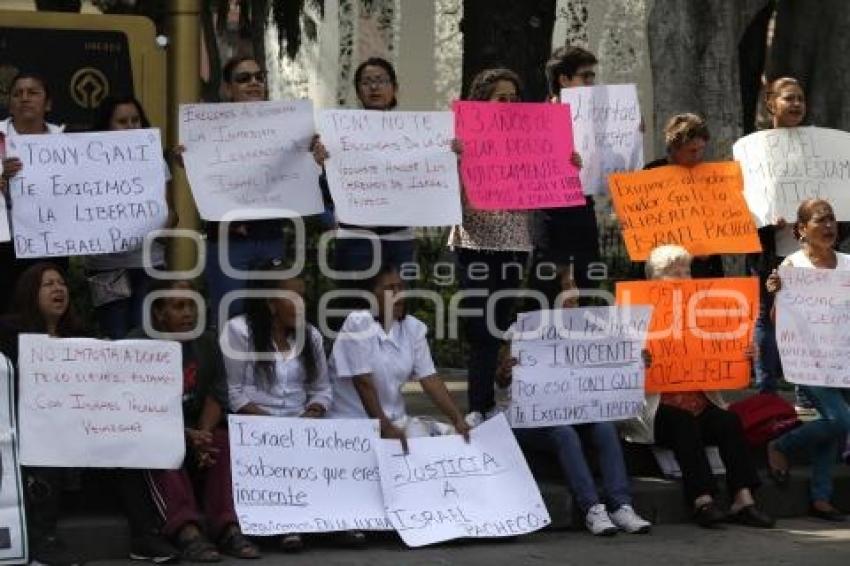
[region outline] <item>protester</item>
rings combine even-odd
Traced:
[[[13,79],[9,87],[9,98],[8,103],[9,117],[0,122],[0,144],[7,152],[8,141],[19,135],[55,134],[62,131],[62,127],[45,121],[52,107],[51,93],[47,79],[37,73],[27,72],[20,72]],[[39,261],[34,259],[16,259],[14,249],[14,242],[0,242],[0,266],[3,266],[3,277],[0,277],[0,313],[6,312],[12,305],[8,303],[13,295],[17,281],[23,271]],[[4,181],[7,212],[10,220],[14,197],[15,178],[23,169],[23,164],[18,157],[8,157],[3,152],[2,177]],[[68,258],[54,258],[54,262],[65,271],[68,266]]]
[[[413,229],[408,227],[378,226],[359,226],[338,222],[336,236],[334,258],[334,269],[345,272],[365,272],[375,264],[391,264],[401,270],[405,264],[413,263],[415,252],[415,235]],[[398,105],[397,97],[399,89],[399,85],[395,69],[389,61],[379,57],[372,57],[359,64],[354,73],[354,85],[358,99],[364,110],[389,111],[394,110]],[[329,154],[317,136],[313,144],[313,153],[318,164],[322,167]],[[331,198],[324,173],[320,180],[326,202],[331,203]],[[376,247],[380,249],[380,255],[375,257],[374,252]],[[351,282],[347,280],[342,285],[350,286]]]
[[[503,290],[520,289],[529,253],[532,249],[531,228],[531,213],[524,211],[479,211],[472,208],[464,197],[462,224],[452,228],[448,242],[455,251],[461,277],[460,292],[482,290],[486,291],[486,296],[470,296],[463,302],[467,309],[479,309],[482,314],[466,320],[464,338],[468,348],[467,366],[469,410],[485,417],[494,407],[494,378],[500,341],[488,330],[486,305],[489,296]],[[498,102],[517,102],[522,99],[520,78],[514,72],[507,69],[490,69],[481,72],[472,80],[467,100]],[[511,298],[502,298],[495,305],[495,327],[501,331],[505,330],[512,316],[516,301]]]
[[[667,165],[677,165],[685,167],[693,167],[703,162],[705,150],[710,139],[709,131],[704,119],[692,113],[684,113],[675,115],[669,119],[664,129],[664,136],[667,153],[666,157],[647,163],[644,169],[651,169]],[[722,255],[716,254],[708,256],[700,256],[693,259],[691,267],[691,277],[696,278],[719,278],[724,276]]]
[[[44,334],[57,338],[84,337],[87,333],[73,307],[65,274],[55,263],[37,262],[22,273],[16,289],[12,312],[0,322],[0,348],[18,370],[18,337],[22,334]],[[69,564],[75,562],[74,557],[57,533],[57,524],[60,516],[61,494],[68,470],[64,468],[22,467],[30,555],[35,561],[51,565]],[[149,560],[159,563],[169,561],[177,555],[176,551],[159,533],[160,524],[154,505],[147,492],[143,475],[137,470],[118,470],[110,474],[118,498],[129,520],[131,535],[131,558]]]
[[[681,468],[686,502],[693,507],[695,520],[701,527],[712,528],[727,520],[749,526],[767,528],[774,526],[774,520],[756,506],[752,492],[761,484],[738,416],[726,409],[726,403],[718,391],[692,391],[648,395],[641,415],[624,423],[625,437],[632,442],[655,444],[672,450]],[[674,245],[666,245],[653,249],[646,265],[647,280],[686,279],[690,277],[691,256],[685,249]],[[731,512],[728,516],[719,507],[715,499],[714,477],[704,448],[711,445],[717,446],[725,466],[728,491],[732,499]]]
[[[562,266],[571,266],[579,289],[596,288],[595,277],[591,277],[590,268],[600,262],[599,231],[595,209],[595,197],[591,194],[585,194],[585,205],[569,207],[544,209],[538,213],[535,258],[530,285],[545,294],[550,301],[558,294],[558,279],[555,273],[562,271]],[[555,50],[544,68],[548,83],[550,102],[560,103],[560,89],[595,85],[597,57],[581,47],[567,46]],[[570,159],[576,167],[581,167],[581,156],[575,152]],[[553,263],[557,268],[546,268]]]
[[[143,303],[146,290],[152,280],[145,270],[143,248],[120,253],[86,256],[84,260],[86,275],[101,333],[112,340],[125,337],[129,331],[141,325]],[[95,114],[93,131],[114,131],[147,128],[151,125],[140,102],[132,96],[109,96],[102,101]],[[166,184],[164,191],[165,199],[168,206],[168,216],[162,228],[173,228],[177,222],[170,185],[171,175],[163,159]],[[166,262],[164,245],[155,241],[150,246],[150,267],[162,269]]]
[[[183,411],[187,456],[180,468],[175,470],[150,470],[151,489],[164,521],[163,532],[172,539],[180,550],[182,559],[191,562],[218,562],[222,558],[220,552],[238,558],[250,559],[260,557],[259,549],[241,533],[233,504],[228,434],[224,420],[227,398],[224,366],[219,346],[214,333],[206,332],[193,339],[188,337],[198,324],[198,305],[188,294],[194,290],[190,282],[182,280],[158,280],[149,287],[151,293],[169,291],[170,295],[156,297],[151,304],[150,320],[152,328],[134,330],[129,337],[171,339],[181,343],[183,370]],[[206,532],[218,543],[218,548],[207,538]]]
[[[773,295],[763,292],[760,296],[760,308],[755,327],[755,342],[759,354],[754,365],[756,384],[761,392],[775,392],[782,376],[782,369],[776,342],[774,325],[770,315],[773,305]],[[793,128],[801,125],[806,115],[806,99],[801,85],[795,78],[783,77],[770,82],[766,87],[765,102],[767,110],[771,116],[773,128]],[[775,218],[774,223],[757,229],[762,249],[761,254],[750,254],[747,258],[747,269],[749,273],[759,277],[761,285],[765,284],[769,275],[784,260],[784,251],[776,247],[790,228],[784,218]],[[805,400],[799,400],[798,404],[807,404]]]
[[[788,457],[798,452],[807,452],[811,455],[812,473],[810,488],[810,515],[830,521],[845,521],[845,515],[831,503],[833,492],[832,469],[837,460],[837,456],[850,431],[850,390],[837,387],[799,386],[817,410],[818,418],[806,421],[803,425],[786,433],[768,445],[768,460],[771,477],[780,484],[787,483],[789,471]],[[800,204],[793,233],[800,243],[802,249],[790,255],[782,262],[783,266],[820,269],[850,270],[850,255],[834,251],[838,230],[836,217],[832,207],[827,201],[820,199],[809,199]],[[781,279],[775,269],[766,280],[767,292],[773,295],[781,288]],[[780,302],[777,308],[783,308]]]
[[[633,534],[644,534],[651,530],[651,523],[638,515],[633,509],[629,479],[616,426],[612,421],[576,425],[561,425],[536,428],[515,428],[514,433],[519,443],[524,447],[547,453],[554,453],[579,508],[585,518],[585,526],[593,535],[602,536],[614,535],[620,530]],[[497,375],[497,385],[504,393],[505,409],[510,399],[510,387],[512,380],[512,368],[518,361],[510,357],[508,347],[503,347]],[[559,277],[562,299],[557,306],[564,308],[574,308],[578,306],[577,289],[570,270],[563,270]],[[598,455],[605,497],[604,502],[596,487],[594,478],[585,456],[582,436],[590,437]]]
[[[225,273],[221,260],[226,260],[234,270],[247,271],[258,265],[283,258],[285,244],[282,220],[253,220],[249,221],[235,221],[228,223],[206,222],[206,252],[207,256],[206,279],[209,292],[210,318],[214,326],[221,325],[230,317],[244,312],[244,302],[240,297],[232,302],[224,319],[220,320],[220,307],[223,298],[228,292],[244,290],[247,285],[247,277],[233,277]],[[267,75],[261,64],[251,56],[238,56],[229,60],[224,66],[222,71],[224,98],[229,102],[261,102],[267,100]],[[224,235],[226,242],[219,240]],[[227,257],[221,257],[226,251]]]
[[[332,395],[321,333],[305,320],[303,300],[305,285],[303,278],[277,278],[251,281],[249,289],[262,294],[245,300],[245,314],[237,316],[226,323],[223,333],[223,343],[227,345],[225,359],[230,407],[235,413],[287,417],[323,418],[331,404]],[[296,532],[281,536],[280,545],[284,551],[297,551],[303,547],[302,536]],[[262,271],[272,274],[282,268],[278,262],[263,266]],[[363,539],[363,533],[347,533],[354,543]]]
[[[329,365],[333,388],[333,403],[329,416],[333,418],[369,418],[379,420],[381,437],[399,439],[406,449],[406,437],[448,434],[452,429],[443,424],[408,415],[401,388],[409,381],[418,382],[426,394],[449,420],[457,433],[468,437],[469,427],[437,373],[428,346],[426,324],[406,313],[401,277],[394,265],[384,265],[374,277],[365,282],[364,289],[374,300],[373,310],[356,310],[348,315],[333,346]]]

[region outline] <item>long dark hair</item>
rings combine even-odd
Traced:
[[[269,298],[261,297],[247,297],[244,302],[245,306],[245,314],[252,341],[254,352],[270,354],[275,351],[272,334],[273,320],[268,303]],[[307,377],[306,383],[313,383],[317,377],[318,369],[317,356],[324,353],[314,351],[312,330],[313,326],[305,322],[305,344],[297,356],[304,366]],[[249,282],[248,289],[256,291],[271,291],[280,289],[280,283],[297,278],[293,277],[289,279],[282,278],[270,279],[256,279]],[[268,359],[255,361],[259,373],[270,382],[274,372],[274,363]],[[282,267],[279,261],[275,260],[260,265],[259,270],[264,271],[281,271]]]
[[[17,282],[11,311],[8,319],[17,332],[32,333],[47,333],[47,323],[39,308],[38,300],[44,273],[52,270],[58,273],[67,285],[69,281],[67,275],[62,268],[52,262],[40,262],[31,266],[22,273]],[[73,307],[69,290],[69,303],[67,309],[58,322],[56,332],[57,337],[74,337],[84,335],[83,326]]]
[[[95,111],[93,123],[93,131],[107,131],[111,129],[111,121],[117,107],[126,104],[133,104],[136,108],[139,114],[142,128],[149,128],[151,124],[140,101],[131,95],[110,95],[103,99],[101,103]]]

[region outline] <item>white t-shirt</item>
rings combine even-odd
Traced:
[[[304,347],[312,347],[315,354],[316,372],[314,380],[308,384],[306,369],[301,359],[295,355],[294,340],[290,340],[290,349],[286,352],[274,352],[274,376],[259,375],[257,363],[252,360],[238,360],[228,356],[228,351],[223,351],[227,377],[229,404],[232,411],[236,412],[252,402],[271,415],[282,417],[299,417],[310,404],[319,404],[327,409],[331,406],[332,390],[320,332],[308,324],[308,342]],[[229,346],[241,354],[249,354],[255,350],[245,315],[240,315],[228,321],[223,332]]]
[[[371,373],[372,382],[385,415],[392,421],[406,417],[406,409],[402,392],[403,385],[409,381],[415,381],[434,375],[436,371],[427,341],[427,326],[413,316],[408,315],[393,324],[387,333],[368,311],[356,311],[349,314],[334,344],[330,358],[329,368],[333,389],[333,403],[329,416],[333,418],[369,418],[353,384],[352,377]]]
[[[15,128],[11,117],[8,117],[4,120],[0,121],[0,134],[2,134],[8,138],[19,135]],[[49,134],[61,133],[64,129],[64,126],[62,126],[50,123],[45,123]],[[10,202],[6,201],[5,197],[0,192],[0,205],[4,205],[7,209],[11,206]],[[2,163],[0,163],[0,172],[2,172]],[[9,148],[4,148],[7,153]]]
[[[816,268],[805,254],[803,250],[801,250],[792,254],[785,259],[781,265],[785,266],[811,268]],[[850,271],[850,255],[839,252],[835,252],[837,261],[835,270]]]

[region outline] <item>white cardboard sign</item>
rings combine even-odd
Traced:
[[[469,444],[459,435],[408,439],[409,453],[404,455],[397,440],[380,440],[378,446],[378,457],[387,516],[406,544],[415,547],[463,537],[481,538],[515,536],[539,530],[550,523],[550,517],[523,455],[503,415],[499,414],[472,430]]]
[[[561,90],[561,103],[569,104],[572,114],[575,151],[581,155],[582,163],[580,178],[586,195],[605,195],[608,191],[607,177],[611,173],[627,172],[641,169],[644,164],[643,135],[640,130],[641,116],[636,86],[632,84],[619,84],[569,88]]]
[[[511,350],[518,363],[514,368],[511,389],[511,403],[507,412],[508,419],[514,428],[533,428],[571,424],[624,420],[639,415],[645,401],[644,384],[645,367],[642,355],[652,308],[637,307],[586,307],[521,313],[513,328]]]
[[[315,132],[312,101],[307,100],[266,102],[180,105],[179,130],[180,141],[185,147],[183,158],[192,192],[201,217],[212,221],[294,217],[321,213],[324,209],[318,180],[319,170],[310,151],[310,145]]]
[[[813,127],[777,128],[754,133],[739,139],[733,146],[733,155],[741,164],[744,182],[744,195],[759,227],[775,224],[780,217],[791,223],[796,219],[798,206],[802,201],[812,198],[822,198],[830,201],[840,220],[850,220],[850,133],[833,129]]]
[[[12,223],[16,256],[20,258],[68,256],[126,252],[140,248],[147,233],[164,225],[169,213],[165,199],[165,177],[159,129],[136,129],[108,132],[38,135],[21,135],[6,139],[8,155],[21,159],[24,168],[10,181],[9,190],[12,203]]]
[[[178,342],[150,340],[107,341],[83,338],[51,338],[46,335],[24,334],[19,336],[19,412],[21,463],[32,466],[176,469],[183,463],[185,449],[182,406],[183,373],[181,348]]]
[[[377,421],[362,419],[308,419],[229,415],[229,427],[234,504],[242,530],[247,535],[266,535],[353,530],[392,530],[384,512],[375,446],[378,439]]]
[[[451,150],[451,141],[454,136],[454,118],[452,112],[411,112],[355,110],[325,110],[319,114],[319,125],[323,142],[330,155],[325,166],[338,220],[351,224],[375,226],[447,226],[461,223],[461,205],[456,156]]]
[[[776,337],[785,380],[802,385],[850,388],[850,271],[789,267],[779,268],[782,286],[776,298]]]

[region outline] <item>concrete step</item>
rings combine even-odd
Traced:
[[[76,514],[63,517],[59,525],[59,532],[74,553],[87,561],[124,558],[128,556],[130,540],[127,522],[120,514],[102,512],[97,514]],[[648,476],[632,477],[632,489],[634,506],[638,513],[655,524],[673,524],[691,522],[690,511],[683,499],[680,481]],[[805,467],[794,467],[788,486],[779,488],[767,478],[756,494],[756,499],[765,511],[780,520],[805,516],[808,508],[809,469]],[[583,519],[575,510],[572,498],[563,480],[549,477],[538,478],[538,484],[552,519],[552,529],[583,529]],[[850,467],[841,465],[835,468],[835,503],[840,509],[850,510]],[[718,477],[718,485],[722,492],[724,484],[722,477]]]

